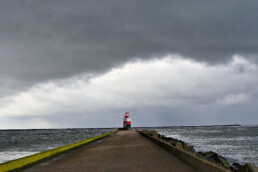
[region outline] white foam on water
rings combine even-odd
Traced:
[[[196,151],[203,151],[201,152],[211,151],[215,152],[222,156],[227,158],[230,163],[236,162],[241,164],[248,163],[252,163],[258,165],[258,147],[255,145],[258,145],[258,140],[257,127],[230,127],[224,126],[222,127],[213,127],[215,128],[207,127],[200,127],[202,128],[190,127],[187,128],[183,127],[175,127],[167,128],[161,129],[163,128],[154,129],[152,130],[157,130],[160,134],[173,138],[184,141],[195,148]]]
[[[189,140],[189,138],[182,136],[178,134],[165,134],[166,137],[168,137],[176,139],[185,141]]]
[[[191,140],[187,137],[185,137],[177,133],[169,132],[158,132],[158,133],[167,137],[168,137],[180,140],[185,141],[186,142]]]
[[[254,140],[258,140],[258,137],[251,137],[246,136],[242,137],[238,137],[234,138],[223,137],[209,138],[210,141],[219,141],[217,140],[222,141],[241,141]]]
[[[200,130],[197,132],[206,133],[221,133],[221,131],[217,130]]]
[[[78,129],[46,129],[24,130],[0,130],[0,163],[1,163],[31,155],[37,153],[51,149],[52,149],[66,145],[99,135],[115,130],[114,128],[100,129],[96,128],[96,129],[87,128],[83,129]]]
[[[24,157],[38,153],[40,152],[32,152],[20,151],[22,152],[18,151],[2,151],[4,152],[0,152],[0,163],[8,162],[9,161],[20,158]]]
[[[257,156],[256,154],[252,154],[234,153],[236,154],[224,155],[224,157],[230,160],[234,160],[234,162],[242,164],[248,163],[252,163],[258,165],[256,164]]]

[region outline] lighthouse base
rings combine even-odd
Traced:
[[[125,125],[123,129],[126,130],[131,130],[131,125]]]

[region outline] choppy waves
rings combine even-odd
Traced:
[[[115,129],[44,129],[40,130],[38,129],[36,130],[0,130],[0,163],[6,162],[15,159],[27,156],[47,150],[59,147],[79,141],[83,140],[102,134],[113,131]]]
[[[155,128],[151,128],[151,130],[157,130],[161,134],[166,135],[164,136],[175,138],[186,142],[195,147],[196,151],[213,151],[227,158],[231,163],[236,162],[241,164],[248,163],[252,163],[258,165],[258,126],[210,126],[206,127],[177,127]]]

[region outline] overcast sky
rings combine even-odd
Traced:
[[[108,0],[69,0],[13,0],[11,1],[0,1],[0,128],[56,128],[79,127],[122,127],[122,117],[125,110],[130,112],[133,126],[195,125],[230,124],[258,124],[258,0],[252,0],[197,0],[193,1],[185,0],[151,1],[153,0]]]

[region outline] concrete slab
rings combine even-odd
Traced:
[[[73,151],[50,160],[34,166],[23,170],[23,172],[84,172],[113,172],[130,171],[139,172],[148,171],[152,172],[156,171],[183,172],[195,172],[195,170],[191,167],[165,150],[155,144],[135,131],[120,131],[115,134],[97,142],[90,145],[85,146]]]

